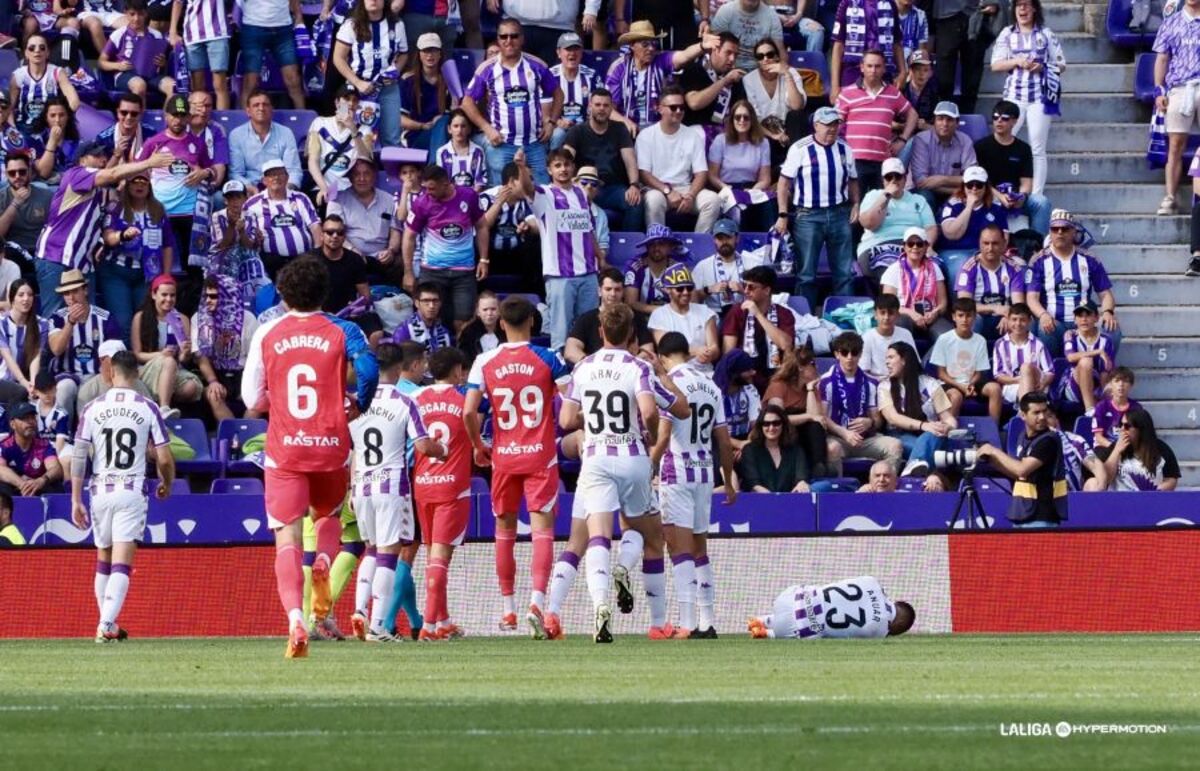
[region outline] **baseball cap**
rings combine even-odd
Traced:
[[[664,288],[694,287],[694,281],[691,273],[687,266],[681,262],[677,262],[668,267],[662,276],[661,283]]]
[[[1077,315],[1085,313],[1091,315],[1098,315],[1098,309],[1094,302],[1086,301],[1081,303],[1074,308],[1073,315]]]
[[[881,168],[881,175],[886,176],[890,174],[897,173],[902,175],[906,173],[906,169],[903,162],[898,158],[889,158],[883,161]]]
[[[98,352],[99,359],[110,358],[117,353],[127,350],[125,344],[119,340],[106,340],[99,345]]]
[[[240,180],[230,180],[225,183],[222,188],[222,193],[227,196],[233,194],[238,194],[245,195],[247,191],[245,184]]]
[[[712,232],[714,236],[720,235],[727,236],[737,236],[739,232],[738,224],[729,218],[722,218],[714,224]]]
[[[914,226],[906,229],[903,236],[903,242],[906,243],[911,239],[915,238],[919,239],[924,243],[929,243],[928,237],[926,231],[922,228]]]
[[[1052,213],[1050,222],[1050,226],[1068,226],[1073,228],[1077,228],[1077,224],[1071,212],[1065,209],[1055,209]]]
[[[264,175],[269,172],[275,170],[279,170],[281,169],[286,171],[286,164],[280,159],[271,159],[263,162],[261,169]]]
[[[976,165],[968,167],[964,172],[963,177],[964,183],[975,182],[988,183],[988,173],[980,166]]]
[[[909,57],[909,62],[910,66],[919,65],[931,65],[932,63],[931,59],[928,53],[921,49],[915,49]]]
[[[37,413],[37,409],[32,403],[25,401],[15,405],[9,410],[8,415],[10,419],[23,419],[35,416]]]
[[[416,47],[418,51],[434,49],[441,50],[443,46],[441,38],[437,33],[428,32],[422,34],[418,37]]]
[[[99,156],[107,158],[111,155],[111,150],[105,143],[97,139],[90,142],[82,143],[78,148],[75,154],[76,163],[87,156]]]
[[[941,101],[935,106],[934,113],[935,116],[944,116],[958,119],[960,116],[959,108],[954,102],[948,101]]]
[[[558,37],[557,42],[557,48],[564,49],[575,47],[583,47],[583,42],[579,35],[573,32],[565,32]]]
[[[841,121],[841,117],[835,108],[827,106],[818,109],[814,114],[813,119],[814,123],[826,124],[826,125]]]
[[[166,100],[163,110],[165,114],[174,115],[187,115],[189,112],[187,101],[182,95],[175,95]]]

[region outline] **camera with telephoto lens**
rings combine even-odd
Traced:
[[[973,428],[951,430],[947,437],[949,444],[948,449],[934,451],[934,464],[937,469],[964,472],[974,471],[977,464],[977,444],[975,432]]]

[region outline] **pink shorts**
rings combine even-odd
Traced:
[[[470,518],[470,496],[447,502],[418,502],[417,512],[420,525],[422,541],[425,545],[438,544],[457,546],[462,545]]]
[[[523,496],[529,512],[540,512],[552,511],[557,501],[559,490],[559,468],[555,463],[535,473],[516,474],[493,471],[491,492],[493,511],[496,516],[517,513]]]
[[[349,468],[343,468],[327,471],[300,472],[268,467],[265,471],[265,501],[269,527],[276,529],[297,521],[303,517],[311,505],[314,520],[340,511],[349,486]]]

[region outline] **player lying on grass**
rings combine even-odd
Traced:
[[[157,405],[132,390],[138,378],[138,363],[133,353],[122,350],[111,357],[113,388],[88,405],[79,423],[72,466],[72,519],[81,530],[93,524],[93,537],[98,553],[94,587],[100,618],[95,640],[98,644],[124,640],[128,636],[116,623],[127,593],[134,555],[145,530],[148,504],[144,490],[147,447],[153,441],[159,479],[156,492],[159,499],[168,498],[174,478],[174,461],[169,449],[167,431]],[[90,480],[91,517],[83,502],[84,477],[90,454],[94,472]]]
[[[804,639],[815,637],[848,638],[878,638],[903,634],[911,628],[915,620],[915,611],[908,602],[890,600],[876,578],[867,575],[826,585],[792,585],[778,595],[771,614],[750,619],[748,626],[751,636],[757,639],[769,638]]]

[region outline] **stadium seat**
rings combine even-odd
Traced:
[[[869,474],[870,468],[876,461],[866,458],[851,458],[843,460],[843,474],[848,477],[854,477],[858,479],[865,479]]]
[[[287,93],[281,69],[275,66],[273,58],[269,52],[264,52],[258,87],[269,93],[283,94]],[[239,52],[235,59],[230,80],[230,89],[236,104],[239,100],[242,87],[241,61],[241,52]]]
[[[595,71],[599,81],[603,83],[609,70],[613,64],[620,56],[620,52],[613,50],[584,50],[581,60],[582,64],[589,66]]]
[[[988,443],[997,447],[1003,446],[1001,439],[999,428],[996,423],[989,416],[963,415],[959,419],[959,428],[974,428],[978,443]]]
[[[769,237],[769,233],[743,232],[739,234],[736,247],[739,252],[747,252],[756,250],[762,248],[768,241]]]
[[[172,496],[181,495],[191,495],[191,489],[188,480],[177,478],[173,480],[170,491]],[[156,493],[159,480],[155,478],[147,478],[144,482],[144,491],[147,496],[155,495]]]
[[[815,357],[815,363],[819,373],[823,374],[829,371],[832,367],[837,366],[837,361],[835,357]]]
[[[925,477],[914,477],[904,476],[897,479],[897,490],[901,492],[916,493],[920,493],[924,492],[923,486],[925,481]]]
[[[153,129],[153,133],[158,133],[164,131],[166,126],[165,121],[165,115],[161,109],[146,110],[142,117],[144,125]]]
[[[194,418],[178,418],[165,421],[169,431],[187,443],[195,452],[195,457],[190,460],[180,460],[175,463],[180,474],[220,474],[224,465],[213,457],[208,436],[202,421]]]
[[[1025,423],[1019,415],[1014,417],[1007,423],[1006,434],[1005,451],[1010,455],[1015,457],[1017,453],[1017,448],[1020,438],[1025,432]]]
[[[615,232],[610,232],[610,249],[606,259],[609,264],[618,269],[624,271],[630,263],[634,261],[636,250],[636,244],[645,238],[645,234],[636,232]]]
[[[967,114],[961,116],[959,120],[960,129],[970,137],[973,143],[988,136],[990,132],[989,124],[987,120],[983,115],[975,114]]]
[[[466,88],[478,67],[484,59],[485,51],[474,49],[456,48],[451,52],[451,56],[457,68],[462,86]]]
[[[976,490],[981,493],[997,492],[1002,493],[1011,493],[1012,485],[1012,481],[1006,478],[1000,477],[976,477],[975,482]]]
[[[485,478],[472,475],[470,485],[470,495],[479,495],[488,494],[490,490],[488,482]]]
[[[92,140],[106,129],[115,124],[115,116],[110,112],[106,112],[86,104],[81,104],[75,113],[76,123],[80,136],[81,145]]]
[[[273,121],[291,130],[296,140],[299,150],[303,152],[306,144],[308,131],[313,121],[318,117],[316,112],[311,110],[274,110]]]
[[[789,64],[795,68],[802,68],[816,71],[820,76],[824,94],[828,92],[831,82],[831,78],[828,63],[824,55],[820,52],[812,52],[800,50],[794,50],[789,53]]]
[[[257,475],[262,469],[252,462],[233,457],[233,446],[235,438],[239,448],[250,438],[265,433],[267,429],[267,421],[260,419],[225,419],[218,424],[217,433],[218,460],[222,463],[227,473]]]
[[[1093,418],[1086,415],[1081,415],[1075,421],[1073,427],[1073,432],[1087,440],[1090,446],[1093,442]]]
[[[1137,100],[1144,104],[1152,104],[1156,96],[1156,89],[1154,83],[1154,67],[1157,56],[1154,52],[1139,53],[1135,60],[1135,72],[1134,95]]]
[[[805,297],[798,295],[792,295],[788,297],[787,306],[800,315],[811,315],[811,310],[808,301]]]
[[[216,494],[264,495],[265,490],[263,481],[255,477],[244,477],[242,478],[217,478],[212,481],[210,493]]]
[[[0,51],[0,79],[4,84],[6,91],[10,77],[20,65],[20,60],[16,51],[11,49],[4,49]]]
[[[1132,48],[1149,47],[1153,42],[1158,28],[1162,22],[1162,4],[1153,5],[1146,29],[1138,31],[1131,30],[1129,27],[1132,16],[1132,0],[1109,0],[1106,18],[1106,30],[1108,39],[1115,45]]]
[[[674,234],[681,239],[690,253],[689,262],[694,265],[698,261],[714,254],[716,250],[715,243],[710,233],[699,233],[677,232]]]
[[[814,479],[810,486],[814,492],[849,493],[856,493],[862,483],[857,479],[846,477],[838,477],[834,478]]]

